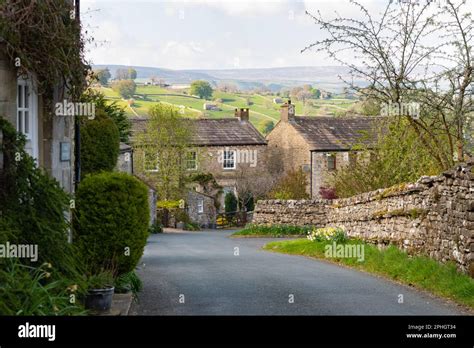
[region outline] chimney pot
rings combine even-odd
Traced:
[[[287,103],[286,103],[282,105],[280,110],[281,114],[281,121],[284,122],[288,122],[294,119],[295,115],[295,109],[294,105],[291,104],[291,100],[288,100]]]
[[[249,109],[247,108],[242,108],[238,109],[235,109],[235,116],[237,117],[242,121],[249,121]]]

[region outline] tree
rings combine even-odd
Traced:
[[[190,94],[199,96],[199,98],[204,99],[208,99],[212,98],[213,90],[211,86],[207,81],[197,80],[198,81],[194,81],[191,83]]]
[[[266,135],[270,133],[273,129],[275,125],[273,121],[269,120],[267,122],[266,120],[263,126],[263,134]]]
[[[236,173],[235,180],[235,186],[238,198],[238,203],[241,208],[246,207],[247,211],[251,211],[255,201],[266,198],[274,185],[276,178],[269,170],[251,171],[246,170],[241,170]]]
[[[280,93],[279,91],[280,97],[285,98],[289,98],[290,96],[290,91],[287,87],[283,87],[282,89],[281,87]]]
[[[125,68],[120,68],[116,70],[115,76],[116,80],[125,80],[130,79],[130,77],[129,70]]]
[[[232,83],[219,83],[218,88],[221,91],[225,93],[237,93],[238,91],[238,86]]]
[[[137,77],[137,71],[135,69],[131,68],[129,68],[128,71],[128,79],[135,80]]]
[[[330,174],[324,179],[329,186],[335,188],[337,197],[348,197],[358,194],[392,186],[417,181],[421,175],[437,175],[442,169],[434,158],[429,155],[429,151],[422,144],[414,129],[410,127],[408,121],[404,119],[400,121],[394,118],[381,121],[376,128],[376,143],[368,142],[364,139],[367,135],[360,139],[361,143],[353,148],[358,152],[352,154],[356,160],[346,167],[342,167]]]
[[[139,176],[143,177],[154,185],[160,200],[178,200],[183,198],[186,190],[185,185],[188,172],[186,168],[185,157],[188,153],[190,144],[190,138],[193,130],[191,122],[181,117],[178,109],[172,106],[158,104],[150,108],[149,115],[149,119],[146,126],[146,131],[137,134],[134,146],[135,147],[134,158],[136,162],[135,170]]]
[[[120,94],[123,98],[127,99],[132,98],[135,93],[136,89],[136,85],[134,81],[132,80],[122,80],[115,82],[112,86],[113,89]]]
[[[120,137],[120,141],[125,143],[129,143],[129,137],[131,133],[131,123],[125,112],[124,108],[118,105],[116,101],[111,103],[107,100],[103,94],[99,92],[92,89],[88,89],[82,96],[82,102],[90,102],[95,104],[95,110],[102,110],[113,120],[119,131]]]
[[[299,95],[303,90],[303,88],[301,87],[295,87],[291,89],[290,93],[290,97],[295,100],[299,100]]]
[[[314,98],[316,99],[320,99],[321,95],[321,93],[319,89],[313,89],[312,92]]]
[[[108,85],[108,82],[111,77],[111,74],[108,68],[104,68],[106,69],[100,69],[95,71],[95,73],[99,82],[102,86],[104,86]]]
[[[389,1],[381,14],[375,15],[357,1],[350,1],[363,14],[364,20],[353,18],[345,18],[338,15],[333,20],[319,14],[313,15],[307,12],[327,34],[327,38],[318,41],[306,47],[303,51],[313,49],[317,51],[324,51],[338,63],[348,68],[352,76],[349,81],[344,80],[351,89],[376,99],[383,106],[395,106],[392,116],[399,119],[405,119],[419,139],[420,143],[437,162],[441,168],[450,168],[457,159],[462,160],[465,153],[466,133],[471,133],[473,129],[466,129],[466,125],[472,123],[471,115],[474,110],[472,91],[473,75],[473,46],[474,25],[468,2],[460,0],[446,0],[437,8],[431,0],[422,3],[412,0],[399,2]],[[408,112],[405,106],[416,102],[420,111],[414,114]],[[367,80],[368,87],[362,88],[353,81]]]

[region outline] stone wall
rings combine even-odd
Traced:
[[[474,167],[472,162],[435,177],[423,177],[414,184],[406,184],[367,193],[344,199],[330,200],[283,201],[277,200],[258,201],[256,208],[253,223],[260,224],[281,224],[343,227],[349,236],[359,238],[378,245],[394,244],[412,254],[423,254],[443,262],[450,260],[455,262],[458,268],[474,277]]]
[[[187,212],[192,222],[199,224],[198,225],[203,228],[215,228],[216,214],[216,209],[213,198],[207,195],[192,190],[188,191],[186,202],[187,206]],[[200,204],[202,204],[202,211],[199,211]]]

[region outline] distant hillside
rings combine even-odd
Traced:
[[[340,75],[345,79],[349,80],[349,72],[346,68],[334,66],[316,67],[293,67],[273,68],[251,69],[233,69],[211,70],[176,70],[160,68],[131,66],[137,71],[137,78],[142,79],[146,79],[155,76],[164,79],[167,83],[174,84],[185,84],[198,79],[205,80],[215,85],[224,82],[234,83],[242,90],[248,90],[265,86],[273,91],[277,91],[284,87],[292,87],[304,84],[312,84],[332,92],[340,92],[345,85],[338,77]],[[117,69],[122,68],[127,68],[130,66],[116,65],[96,65],[92,67],[96,69],[108,67],[114,77]],[[362,81],[358,82],[363,85]]]

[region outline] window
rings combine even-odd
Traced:
[[[144,170],[147,172],[158,172],[159,168],[158,157],[158,155],[153,154],[149,152],[145,152],[144,155]]]
[[[197,207],[198,213],[204,213],[204,203],[203,199],[198,199],[197,203]]]
[[[336,169],[336,156],[333,154],[328,154],[327,157],[327,167],[329,171],[332,171]]]
[[[223,154],[223,168],[226,169],[234,169],[236,168],[235,157],[235,151],[229,151],[225,150]]]
[[[38,158],[39,154],[38,137],[37,133],[38,131],[38,119],[37,100],[37,96],[33,88],[31,80],[23,78],[17,80],[17,131],[23,133],[27,139],[27,143],[25,147],[26,151],[34,158]]]
[[[196,170],[197,168],[197,155],[196,151],[191,151],[187,153],[186,157],[185,166],[187,170]]]
[[[17,130],[25,135],[28,140],[31,136],[30,131],[30,97],[29,86],[25,80],[23,80],[18,82],[17,107]]]

